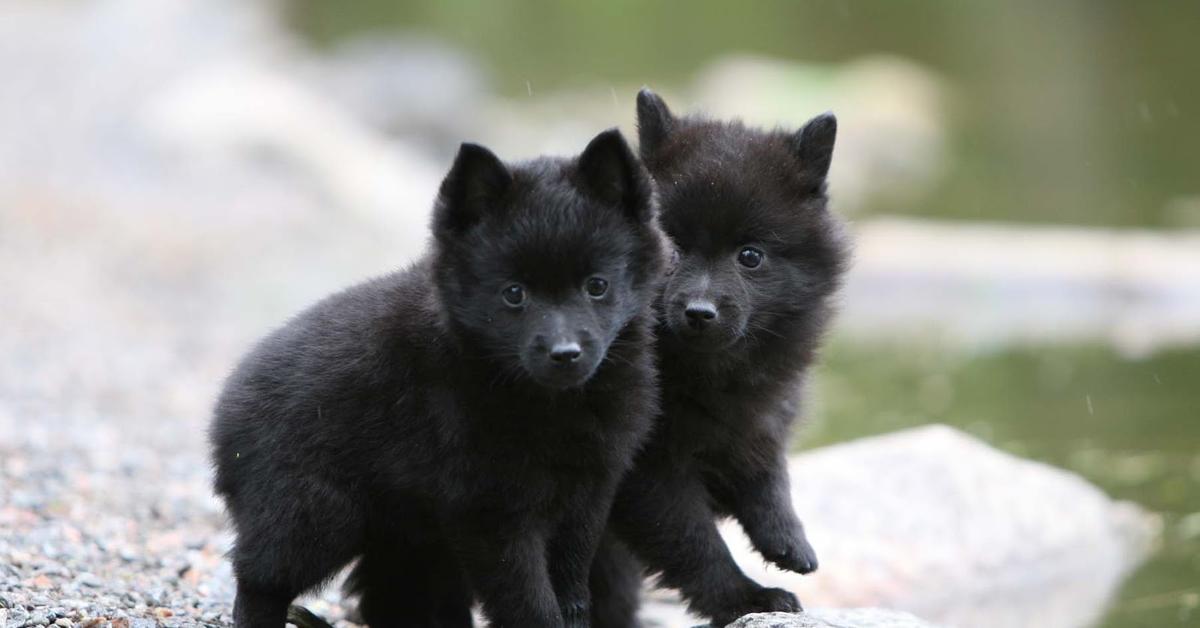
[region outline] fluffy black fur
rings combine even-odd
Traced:
[[[826,182],[837,126],[831,113],[815,118],[797,132],[755,130],[740,123],[674,116],[659,97],[645,89],[637,97],[641,155],[658,187],[663,226],[678,248],[677,266],[664,289],[659,309],[658,346],[662,376],[663,414],[650,440],[621,486],[611,518],[611,529],[664,585],[680,590],[692,609],[721,626],[746,613],[800,609],[792,593],[760,586],[740,571],[714,525],[717,517],[733,515],[745,529],[755,548],[768,560],[786,570],[807,573],[817,569],[817,558],[792,507],[784,455],[798,410],[803,381],[831,312],[830,300],[846,264],[847,246],[840,221],[827,210]],[[635,625],[627,576],[613,576],[637,567],[616,551],[598,558],[593,580],[596,628],[627,628]]]
[[[360,611],[370,626],[469,627],[471,599],[479,599],[492,626],[510,628],[587,626],[589,569],[619,479],[649,430],[659,404],[651,343],[654,299],[659,292],[666,259],[648,177],[618,131],[598,135],[577,159],[543,159],[508,167],[485,148],[465,143],[442,186],[434,212],[432,252],[414,266],[327,297],[260,342],[228,379],[211,428],[216,491],[225,499],[238,538],[231,555],[238,586],[234,613],[237,626],[283,626],[288,602],[361,556],[347,585],[361,596]]]

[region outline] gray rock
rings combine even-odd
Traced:
[[[445,143],[453,137],[452,146],[479,117],[475,105],[485,99],[485,78],[475,61],[460,51],[437,40],[421,36],[375,35],[362,35],[338,46],[316,61],[318,86],[327,88],[328,93],[352,112],[376,128]]]
[[[822,561],[820,571],[803,577],[766,567],[735,524],[721,530],[746,574],[763,584],[791,589],[808,605],[839,608],[880,607],[901,609],[942,624],[997,628],[1042,624],[1072,628],[1092,625],[1125,574],[1140,562],[1157,532],[1158,522],[1133,504],[1115,502],[1076,474],[1006,454],[967,434],[946,426],[928,426],[815,450],[790,459],[794,504]]]
[[[94,574],[87,572],[85,572],[78,575],[75,580],[80,585],[92,588],[99,588],[103,585],[103,581]]]
[[[758,613],[745,616],[730,624],[726,628],[932,628],[934,626],[908,613],[891,610],[872,608],[813,610],[803,613]]]

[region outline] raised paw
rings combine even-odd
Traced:
[[[759,549],[765,559],[783,569],[802,574],[806,574],[816,571],[818,567],[818,561],[815,552],[804,535],[800,533],[799,535],[791,539]]]

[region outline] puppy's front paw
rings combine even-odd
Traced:
[[[765,559],[783,569],[802,574],[808,574],[818,569],[818,561],[815,552],[802,532],[797,535],[784,541],[759,548]]]
[[[799,612],[804,610],[796,596],[790,592],[782,589],[757,586],[743,592],[738,598],[712,615],[713,626],[725,626],[748,614],[755,613],[778,612]]]
[[[751,606],[759,610],[755,612],[798,612],[804,610],[798,599],[792,592],[783,589],[763,587],[752,596]]]

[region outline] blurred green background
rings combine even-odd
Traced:
[[[1171,203],[1177,196],[1197,193],[1195,148],[1200,142],[1200,81],[1196,81],[1200,3],[1187,0],[1139,2],[1069,0],[1051,3],[930,0],[915,2],[820,0],[805,2],[770,0],[738,5],[717,1],[643,3],[631,0],[562,3],[540,0],[506,2],[361,0],[351,3],[290,0],[290,21],[315,41],[328,44],[351,35],[382,29],[433,34],[470,52],[490,70],[497,92],[510,94],[596,84],[681,85],[712,60],[734,50],[818,63],[837,63],[876,53],[895,54],[915,61],[945,78],[953,86],[951,169],[940,187],[918,206],[898,207],[881,202],[877,210],[956,218],[1145,227],[1200,226],[1196,210]]]
[[[860,210],[866,214],[902,214],[968,220],[1168,229],[1200,226],[1197,148],[1200,144],[1200,2],[1186,1],[857,2],[847,0],[653,3],[618,0],[590,3],[360,0],[352,3],[294,0],[287,4],[291,25],[322,47],[371,31],[433,34],[470,53],[488,70],[496,92],[518,98],[522,93],[599,85],[630,86],[649,84],[657,88],[684,85],[705,65],[733,50],[811,63],[837,64],[880,52],[906,58],[931,70],[949,85],[947,172],[917,201],[876,197]],[[1128,582],[1102,624],[1111,627],[1198,625],[1200,593],[1200,348],[1178,347],[1131,358],[1105,345],[1073,343],[960,351],[929,342],[868,343],[838,338],[828,350],[817,378],[811,424],[801,437],[802,448],[939,420],[959,426],[1007,450],[1078,471],[1119,498],[1131,499],[1164,514],[1167,525],[1162,550]]]

